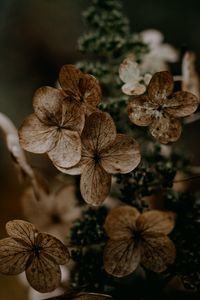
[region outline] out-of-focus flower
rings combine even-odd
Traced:
[[[169,68],[167,63],[174,63],[178,60],[179,56],[177,50],[169,44],[163,43],[164,38],[162,33],[160,31],[153,29],[149,29],[141,32],[140,35],[142,42],[143,42],[148,45],[149,49],[149,52],[142,57],[141,69],[143,73],[147,73],[148,72],[153,74],[154,73],[159,71],[168,70]]]
[[[58,167],[59,170],[65,173],[74,175],[77,174],[81,174],[80,188],[82,196],[87,203],[93,205],[101,205],[108,195],[111,187],[111,174],[122,173],[127,173],[136,168],[139,163],[141,158],[140,153],[139,146],[133,138],[122,134],[117,134],[115,125],[111,117],[108,113],[100,112],[95,112],[86,119],[86,123],[81,137],[82,141],[82,157],[79,163],[72,168],[67,169]]]
[[[122,87],[122,91],[127,95],[138,95],[142,94],[146,91],[146,87],[151,79],[151,75],[150,74],[146,74],[142,75],[141,70],[139,65],[135,60],[134,56],[130,55],[122,62],[119,68],[119,75],[120,79],[125,83]]]
[[[68,234],[73,223],[81,214],[81,208],[76,205],[75,187],[72,185],[65,185],[54,191],[48,194],[42,193],[40,196],[40,201],[36,201],[35,196],[31,188],[27,188],[23,194],[21,199],[22,201],[22,207],[24,215],[30,222],[35,224],[39,230],[52,234],[57,237],[63,241],[67,240],[67,234]]]
[[[61,88],[64,93],[65,97],[70,99],[77,104],[82,107],[87,115],[97,110],[97,108],[101,100],[101,89],[98,80],[93,76],[89,74],[85,74],[83,73],[73,65],[64,65],[61,69],[59,76],[59,83]]]
[[[49,158],[51,159],[53,163],[66,167],[70,167],[76,164],[80,160],[81,154],[81,144],[80,135],[84,126],[85,116],[83,109],[74,102],[69,99],[66,99],[62,91],[51,87],[42,87],[37,90],[33,99],[33,103],[34,113],[28,116],[24,121],[19,131],[20,143],[25,150],[35,153],[48,153]]]
[[[18,172],[19,178],[21,180],[28,178],[29,178],[30,181],[33,188],[34,193],[37,199],[39,199],[39,194],[44,191],[47,191],[47,188],[45,182],[42,177],[37,174],[30,165],[27,160],[24,152],[21,146],[20,146],[18,133],[17,129],[10,119],[7,116],[0,112],[0,129],[2,132],[4,136],[6,143],[7,148],[11,155],[11,157]]]
[[[135,124],[141,126],[149,126],[149,130],[153,137],[161,143],[166,144],[170,142],[174,142],[180,137],[182,129],[181,123],[179,118],[187,116],[193,113],[197,109],[198,105],[198,98],[190,92],[184,91],[180,91],[173,93],[173,78],[168,71],[162,71],[154,74],[148,86],[147,91],[147,95],[143,95],[135,97],[129,102],[128,107],[128,112],[130,120]]]
[[[15,220],[7,222],[6,229],[9,236],[10,237],[0,240],[0,273],[7,275],[17,275],[24,271],[25,271],[27,279],[31,286],[38,291],[44,293],[53,291],[59,286],[61,279],[61,273],[60,266],[66,263],[69,259],[69,253],[67,247],[56,238],[46,233],[39,233],[33,224],[27,222],[22,220]]]
[[[200,96],[200,82],[199,77],[196,70],[195,66],[195,62],[196,58],[195,53],[187,51],[183,57],[182,64],[182,90],[184,91],[188,91],[192,93],[198,97]]]
[[[107,272],[117,277],[122,277],[132,273],[140,264],[146,268],[156,272],[162,272],[166,270],[169,265],[175,261],[176,254],[176,250],[174,245],[167,235],[171,232],[174,227],[174,216],[171,212],[167,212],[155,210],[148,211],[140,214],[138,210],[130,206],[121,206],[112,210],[107,217],[104,226],[109,239],[106,244],[104,251],[104,267]]]

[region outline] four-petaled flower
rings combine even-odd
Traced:
[[[31,286],[38,291],[43,293],[52,291],[59,286],[61,279],[60,265],[65,264],[69,259],[69,252],[65,245],[60,242],[57,238],[45,233],[39,233],[33,224],[27,222],[22,220],[15,220],[7,222],[6,226],[7,233],[10,237],[0,240],[0,273],[8,275],[17,275],[25,270],[27,279]]]
[[[104,250],[104,266],[106,271],[116,277],[122,277],[132,273],[140,264],[146,268],[156,272],[162,272],[166,270],[169,265],[175,261],[176,254],[176,250],[174,245],[167,235],[171,232],[174,227],[174,216],[171,212],[167,212],[154,210],[148,211],[141,214],[134,207],[128,206],[122,206],[113,209],[109,214],[106,219],[104,226],[109,239]]]
[[[65,167],[70,167],[78,163],[81,157],[81,144],[80,135],[83,129],[85,121],[85,115],[83,109],[74,102],[66,98],[62,91],[51,87],[42,87],[37,90],[33,99],[33,103],[34,113],[27,117],[19,130],[19,135],[21,146],[26,150],[35,153],[47,153],[53,163]]]
[[[162,71],[154,74],[148,86],[147,91],[147,95],[143,95],[135,97],[129,102],[128,107],[128,112],[130,120],[135,124],[141,126],[150,126],[149,128],[151,135],[161,143],[166,144],[170,142],[174,142],[180,137],[182,129],[181,123],[179,118],[187,116],[193,113],[197,109],[198,105],[198,98],[190,92],[184,91],[180,91],[173,93],[173,78],[168,71]]]
[[[111,117],[108,113],[100,112],[93,112],[86,120],[85,126],[81,136],[82,144],[82,156],[80,162],[75,166],[68,169],[57,167],[61,171],[68,174],[81,174],[80,188],[82,196],[87,203],[93,205],[101,205],[108,195],[111,187],[111,174],[122,173],[126,173],[130,172],[137,167],[141,159],[139,146],[133,138],[122,134],[117,134],[115,125]]]
[[[123,87],[122,85],[122,90],[124,94],[129,95],[139,95],[143,94],[146,90],[146,86],[147,86],[151,78],[151,74],[148,74],[142,75],[141,70],[139,64],[135,61],[135,57],[130,55],[125,59],[124,59],[119,68],[119,76],[120,78],[124,83]]]

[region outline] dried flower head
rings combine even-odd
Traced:
[[[167,63],[175,63],[178,59],[179,55],[177,50],[172,46],[170,44],[164,43],[163,42],[164,38],[163,34],[159,31],[154,29],[149,29],[141,32],[140,35],[142,42],[143,42],[148,45],[149,49],[149,53],[145,54],[142,60],[141,67],[142,72],[146,73],[147,72],[154,73],[159,71],[168,70],[169,68]]]
[[[107,272],[117,277],[123,277],[135,271],[139,264],[155,272],[162,272],[166,270],[168,266],[174,262],[176,255],[176,251],[173,242],[166,236],[171,232],[174,227],[174,216],[172,213],[155,210],[148,211],[141,214],[134,207],[126,206],[121,206],[112,210],[107,217],[105,223],[105,229],[109,239],[104,250],[104,267]]]
[[[35,153],[48,153],[49,158],[51,159],[53,163],[66,167],[70,167],[76,164],[80,160],[81,154],[81,144],[80,135],[84,126],[85,118],[83,109],[74,102],[66,98],[62,91],[51,87],[42,87],[37,90],[33,99],[33,103],[34,113],[27,117],[24,121],[19,131],[20,143],[25,150]]]
[[[71,185],[64,185],[48,194],[42,193],[40,197],[40,201],[36,201],[33,191],[30,187],[25,190],[21,198],[22,202],[22,208],[25,216],[30,222],[35,224],[39,230],[52,234],[64,241],[74,221],[80,216],[81,212],[81,208],[76,205],[75,186]]]
[[[124,94],[129,95],[138,95],[142,94],[146,91],[146,87],[151,79],[151,75],[149,74],[142,75],[141,72],[139,64],[136,62],[134,56],[129,55],[126,59],[124,59],[119,68],[119,76],[121,80],[125,83],[122,87],[122,90]]]
[[[87,114],[91,114],[90,113],[96,110],[101,100],[101,89],[98,80],[93,76],[89,74],[85,74],[83,73],[73,65],[64,65],[61,69],[59,76],[59,82],[62,89],[65,95],[65,97],[69,98],[74,101],[80,106],[80,104]]]
[[[82,141],[82,157],[79,163],[74,168],[66,169],[57,167],[61,171],[68,174],[81,174],[80,188],[82,196],[86,202],[92,205],[101,205],[108,195],[111,187],[111,174],[122,173],[127,173],[136,168],[140,161],[140,153],[139,146],[133,138],[122,134],[117,134],[115,125],[111,117],[108,113],[100,112],[95,112],[86,119],[86,123],[81,137]]]
[[[0,240],[0,273],[7,275],[17,275],[25,270],[27,279],[31,286],[38,291],[43,293],[53,291],[59,284],[61,280],[61,276],[60,265],[65,264],[69,259],[69,254],[68,250],[57,238],[45,233],[39,233],[33,224],[27,222],[22,220],[15,220],[7,222],[6,226],[7,233],[10,237]]]
[[[179,118],[187,116],[193,113],[197,109],[198,105],[198,98],[190,92],[184,91],[180,91],[173,93],[173,78],[168,71],[162,71],[154,74],[148,86],[147,95],[143,95],[135,97],[129,102],[128,108],[128,112],[130,120],[135,124],[141,126],[149,126],[149,130],[153,137],[161,143],[166,144],[170,142],[174,142],[180,137],[182,129],[181,123]]]

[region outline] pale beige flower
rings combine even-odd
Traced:
[[[153,137],[161,143],[166,144],[170,142],[174,142],[180,137],[182,129],[181,123],[179,118],[187,116],[193,113],[197,109],[198,105],[198,98],[190,92],[184,91],[180,91],[173,93],[173,78],[168,71],[162,71],[154,74],[148,86],[147,91],[147,95],[143,95],[135,97],[129,102],[128,107],[128,112],[130,120],[135,124],[139,126],[149,126],[149,130]]]
[[[33,99],[33,103],[34,113],[28,116],[24,121],[19,131],[20,143],[25,150],[35,153],[47,153],[53,163],[66,167],[70,167],[76,164],[80,160],[81,154],[81,144],[80,135],[84,126],[85,116],[83,109],[74,102],[67,98],[61,90],[49,87],[42,87],[37,90]]]
[[[174,227],[174,215],[169,212],[154,210],[148,211],[140,214],[138,210],[130,206],[120,206],[122,207],[115,208],[109,213],[105,221],[104,227],[109,238],[104,249],[104,266],[106,271],[110,274],[117,277],[122,277],[132,273],[141,264],[142,266],[155,272],[162,272],[166,270],[168,266],[174,263],[176,255],[176,251],[173,242],[166,236],[171,232]]]
[[[9,236],[10,237],[0,240],[0,273],[7,275],[18,275],[25,270],[27,279],[31,286],[38,291],[43,293],[52,291],[59,286],[61,279],[60,265],[65,264],[69,259],[69,252],[65,245],[60,242],[57,238],[45,233],[39,233],[33,224],[27,222],[22,220],[14,220],[8,222],[6,225],[6,229]]]
[[[140,33],[140,37],[142,41],[143,42],[148,45],[149,49],[149,52],[142,57],[141,69],[143,73],[152,73],[152,74],[159,71],[168,70],[169,68],[168,63],[174,63],[178,60],[179,56],[178,52],[174,47],[169,44],[165,43],[163,43],[164,38],[163,34],[159,31],[154,29],[149,29],[141,32]]]
[[[77,205],[77,201],[75,193],[75,185],[64,185],[59,188],[50,192],[49,194],[42,193],[40,196],[40,201],[36,201],[35,196],[31,188],[27,188],[24,192],[21,199],[22,203],[22,207],[25,218],[32,223],[34,223],[40,231],[46,232],[51,234],[64,241],[67,239],[67,236],[74,221],[80,217],[81,213],[81,208]]]
[[[59,84],[65,95],[65,97],[69,98],[74,101],[80,106],[81,105],[85,109],[86,114],[90,114],[91,112],[96,111],[99,104],[101,100],[101,90],[99,82],[95,77],[89,74],[83,73],[73,65],[64,65],[61,69],[59,76]]]
[[[81,137],[82,141],[82,157],[79,163],[72,168],[67,169],[58,167],[59,170],[65,173],[74,175],[81,174],[80,188],[82,196],[87,203],[93,205],[101,205],[108,195],[111,187],[111,174],[122,173],[128,173],[135,169],[138,165],[141,159],[139,146],[133,138],[122,134],[117,134],[115,125],[111,117],[108,113],[100,112],[94,112],[86,119],[86,123]]]
[[[182,61],[182,90],[184,91],[188,91],[192,93],[198,97],[200,96],[200,81],[199,76],[196,70],[195,63],[196,57],[194,52],[191,52],[187,51],[184,55]]]
[[[142,74],[140,68],[139,64],[135,61],[135,57],[133,55],[129,55],[126,59],[124,59],[119,68],[119,76],[120,78],[124,83],[123,87],[122,85],[122,90],[124,94],[129,95],[138,95],[142,94],[146,91],[146,87],[151,79],[151,75],[149,74]]]

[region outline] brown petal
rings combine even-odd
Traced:
[[[136,246],[133,240],[134,239],[124,239],[122,240],[109,240],[106,244],[104,251],[104,267],[107,273],[117,277],[123,277],[128,275],[135,271],[138,266],[140,262],[140,251],[139,247]]]
[[[175,247],[173,243],[167,236],[163,235],[159,235],[153,234],[155,235],[148,233],[150,234],[145,234],[145,240],[143,240],[143,242],[141,246],[141,262],[146,268],[151,270],[155,272],[162,272],[166,270],[170,264],[173,264],[175,260],[176,256],[176,251]]]
[[[108,195],[110,191],[111,185],[111,175],[106,172],[97,162],[97,164],[92,160],[91,162],[86,165],[85,166],[81,176],[80,188],[83,199],[89,204],[96,206],[97,206],[101,205]]]
[[[156,118],[150,126],[149,130],[153,137],[163,144],[166,144],[170,142],[174,142],[179,139],[180,135],[181,135],[182,129],[180,121],[178,119],[172,118],[166,114],[167,115],[162,115],[158,118]]]
[[[165,101],[164,109],[166,112],[174,117],[184,117],[189,115],[196,111],[196,108],[197,110],[199,104],[198,99],[196,96],[189,92],[184,91],[180,91],[175,93],[172,95],[172,98]]]
[[[29,245],[33,245],[35,241],[35,237],[38,231],[37,230],[34,225],[28,222],[21,220],[13,220],[6,223],[6,230],[9,236],[10,236],[13,238],[21,239]]]
[[[52,126],[51,127],[44,124],[40,122],[40,120],[33,114],[32,114],[26,118],[23,123],[20,129],[19,130],[19,137],[21,146],[26,150],[35,153],[44,153],[51,150],[55,145],[57,138],[57,132],[56,127]]]
[[[109,114],[104,112],[94,112],[87,118],[85,123],[85,127],[82,133],[82,142],[87,149],[91,149],[91,152],[98,151],[98,152],[104,149],[110,145],[115,140],[116,136],[116,128],[114,122]]]
[[[37,237],[36,243],[38,243],[38,244],[42,249],[41,251],[44,256],[48,255],[48,258],[60,265],[65,264],[69,259],[69,252],[67,248],[61,241],[54,237],[48,234],[44,233],[39,233]]]
[[[28,268],[26,270],[26,276],[28,281],[33,288],[42,293],[50,292],[54,290],[59,286],[61,279],[61,273],[59,265],[54,262],[51,260],[46,256],[40,253],[39,257],[35,256],[32,262]]]
[[[57,165],[64,168],[69,168],[75,165],[80,161],[81,157],[81,140],[79,135],[77,132],[68,130],[66,129],[61,129],[59,138],[55,147],[51,150],[48,153],[49,158],[52,160],[53,164]]]
[[[155,73],[150,81],[147,91],[148,91],[148,95],[150,99],[153,104],[162,104],[165,98],[166,99],[173,91],[174,86],[173,79],[172,75],[167,71],[161,71],[163,72],[159,72]]]
[[[46,86],[38,89],[35,93],[33,99],[33,107],[36,115],[40,120],[42,122],[49,126],[60,124],[62,119],[62,106],[64,95],[61,90],[56,89],[51,87]]]
[[[85,102],[86,106],[89,110],[90,113],[96,110],[99,103],[100,103],[101,99],[101,90],[99,82],[94,76],[87,74],[83,74],[83,75],[79,83],[79,85],[80,93],[81,93],[83,97],[83,101]]]
[[[12,238],[6,238],[1,240],[0,241],[0,273],[8,275],[16,275],[24,271],[26,267],[27,262],[30,256],[29,248],[26,247],[26,246]]]
[[[73,95],[76,97],[76,95],[80,96],[79,87],[79,81],[82,76],[83,73],[79,70],[73,65],[67,64],[69,65],[64,65],[61,69],[59,75],[59,82],[61,86],[61,87],[65,92],[66,94],[70,96]]]
[[[157,210],[150,210],[152,211],[143,212],[145,213],[141,214],[137,220],[136,224],[139,231],[152,232],[167,234],[169,234],[173,229],[175,225],[175,217],[174,213],[170,212],[166,212]]]
[[[133,233],[135,229],[136,220],[140,215],[139,211],[135,208],[130,206],[122,206],[112,209],[111,211],[106,218],[104,225],[104,227],[108,236],[113,240],[122,240],[123,238],[128,239],[132,238],[133,237]]]
[[[80,105],[79,105],[75,102],[68,99],[66,99],[63,101],[62,110],[62,120],[61,125],[62,123],[62,128],[65,128],[73,131],[77,131],[80,135],[85,125],[85,115],[84,108]]]
[[[109,147],[103,151],[101,153],[101,164],[105,170],[109,173],[113,174],[118,173],[126,173],[130,172],[135,169],[138,165],[141,159],[140,150],[138,143],[131,137],[127,136],[123,134],[117,134],[117,136],[113,144]]]
[[[141,97],[136,97],[131,100],[128,105],[128,111],[129,119],[135,124],[139,126],[147,126],[151,124],[154,118],[155,109],[158,107],[155,104],[151,103],[148,97],[146,96],[139,96]]]

